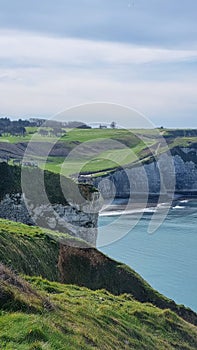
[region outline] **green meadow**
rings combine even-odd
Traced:
[[[35,127],[26,127],[26,136],[10,136],[4,135],[0,137],[0,142],[15,144],[26,143],[31,142],[48,143],[59,145],[59,150],[57,154],[48,156],[45,160],[37,155],[32,156],[37,162],[39,167],[56,173],[61,173],[66,176],[71,176],[80,173],[92,173],[96,176],[107,173],[120,167],[140,162],[147,159],[156,152],[158,154],[175,147],[183,146],[188,147],[193,143],[197,142],[197,136],[180,136],[176,131],[160,129],[136,129],[132,130],[120,129],[64,129],[65,133],[62,137],[46,136],[39,135],[39,129]],[[66,147],[66,152],[62,150]],[[47,128],[49,132],[51,128]]]

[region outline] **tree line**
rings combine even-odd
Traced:
[[[66,133],[64,128],[80,128],[87,129],[92,128],[84,123],[83,123],[75,121],[65,122],[61,122],[52,120],[48,120],[36,118],[32,118],[29,120],[24,120],[20,119],[16,120],[11,120],[11,119],[7,117],[4,117],[0,118],[0,136],[5,135],[20,136],[24,136],[26,133],[26,127],[37,127],[41,128],[37,131],[43,136],[46,136],[51,135],[60,136]],[[46,128],[50,128],[50,130],[48,129]]]

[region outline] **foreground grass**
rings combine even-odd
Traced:
[[[45,278],[51,281],[61,282],[67,284],[72,284],[86,287],[92,290],[104,289],[115,295],[120,295],[127,292],[140,302],[148,302],[162,309],[170,309],[187,321],[197,326],[197,315],[191,310],[181,305],[176,305],[175,302],[165,297],[156,291],[132,269],[125,265],[114,261],[86,243],[82,241],[65,234],[35,227],[30,227],[22,224],[0,219],[0,262],[21,274]]]
[[[108,258],[93,248],[81,249],[65,244],[77,241],[67,235],[0,219],[0,349],[34,350],[44,349],[51,350],[94,349],[109,350],[113,349],[160,350],[168,349],[193,350],[197,348],[197,327],[183,320],[185,318],[196,325],[196,315],[189,310],[178,306],[152,289],[142,278],[131,269]],[[58,258],[62,258],[61,271],[64,275],[65,284],[59,284]],[[23,278],[10,271],[6,266],[22,274]],[[171,311],[168,307],[174,310],[177,314]],[[183,318],[176,315],[180,314]]]
[[[132,299],[130,295],[115,296],[103,290],[97,291],[91,291],[85,288],[70,285],[70,286],[44,280],[40,278],[32,277],[25,277],[29,283],[20,281],[22,287],[9,286],[7,282],[7,289],[12,288],[12,308],[16,310],[13,313],[6,305],[0,308],[0,349],[15,349],[19,350],[34,349],[74,350],[83,349],[100,349],[104,350],[117,349],[131,349],[164,350],[169,349],[189,350],[196,349],[197,345],[197,328],[187,323],[173,313],[169,310],[161,310],[149,304],[142,304]],[[23,284],[29,288],[28,293],[23,292],[19,295],[20,287],[24,289]],[[33,304],[38,306],[33,309],[28,306],[28,299]],[[35,293],[34,300],[29,299],[30,291]],[[21,304],[22,300],[26,308],[21,309]]]

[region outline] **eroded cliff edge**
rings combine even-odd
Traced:
[[[31,278],[41,277],[48,280],[85,287],[94,290],[104,289],[115,295],[120,295],[125,293],[137,300],[144,303],[150,303],[162,309],[170,309],[189,322],[197,326],[197,316],[195,312],[181,305],[178,305],[173,301],[165,297],[156,291],[133,270],[127,266],[111,259],[85,242],[65,234],[33,226],[32,227],[11,221],[0,219],[0,263],[10,267],[14,271],[21,274],[33,277]]]

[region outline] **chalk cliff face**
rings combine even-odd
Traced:
[[[68,233],[76,237],[83,239],[92,245],[96,245],[97,232],[97,228],[98,214],[91,211],[87,209],[84,211],[76,205],[75,206],[58,204],[49,204],[45,205],[43,204],[35,207],[27,206],[24,196],[20,193],[15,194],[7,194],[0,203],[0,217],[6,219],[19,222],[30,225],[39,225],[42,227],[53,229]]]
[[[195,148],[177,148],[172,151],[174,162],[176,174],[176,190],[179,191],[197,191],[197,144]]]
[[[128,198],[132,194],[156,194],[178,192],[192,192],[197,191],[197,147],[191,148],[180,148],[178,147],[173,149],[170,156],[166,154],[160,155],[157,159],[153,159],[143,163],[143,164],[125,167],[124,169],[120,169],[102,177],[98,177],[93,180],[94,185],[98,187],[104,198]]]

